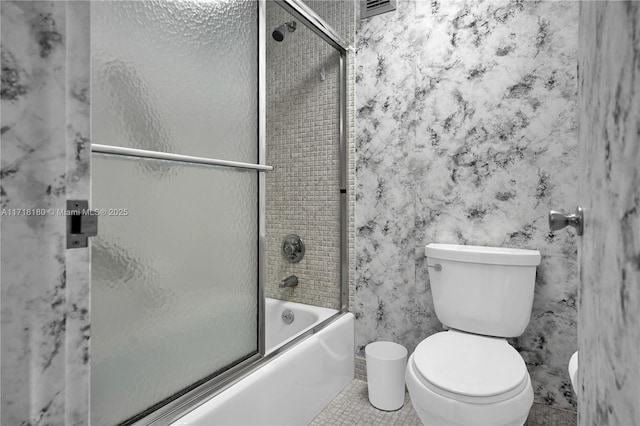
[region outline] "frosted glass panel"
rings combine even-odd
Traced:
[[[235,361],[257,351],[257,228],[257,201],[258,185],[257,172],[99,154],[92,155],[92,208],[105,210],[99,220],[99,234],[92,241],[92,290],[91,399],[92,423],[100,425],[113,424],[131,417]]]
[[[91,2],[92,92],[92,114],[100,119],[92,121],[92,143],[120,146],[255,163],[257,159],[257,2],[252,0],[198,1],[119,1]]]

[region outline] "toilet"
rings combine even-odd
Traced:
[[[438,318],[448,330],[431,335],[420,343],[408,360],[405,377],[412,404],[424,425],[524,425],[533,402],[533,388],[524,360],[516,350],[507,343],[506,338],[520,336],[529,323],[534,295],[536,267],[540,262],[540,253],[535,250],[442,244],[428,244],[425,249],[435,311]]]

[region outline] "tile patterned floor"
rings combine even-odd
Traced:
[[[405,404],[400,410],[389,412],[382,411],[375,408],[369,403],[367,385],[365,381],[355,379],[314,419],[310,426],[389,426],[393,425],[420,426],[421,422],[412,406],[408,393],[405,393]]]
[[[355,379],[313,420],[310,426],[420,426],[421,423],[411,403],[408,393],[405,393],[405,404],[399,411],[387,412],[376,409],[369,403],[367,385],[365,381]],[[539,404],[534,404],[524,426],[575,426],[577,422],[576,413]]]

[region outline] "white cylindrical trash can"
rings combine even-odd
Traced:
[[[401,345],[391,342],[381,341],[368,344],[365,348],[367,377],[369,400],[372,405],[380,410],[391,411],[398,410],[404,405],[405,389],[405,372],[407,360],[407,349]]]

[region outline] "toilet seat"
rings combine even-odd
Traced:
[[[505,339],[482,336],[452,330],[434,334],[420,343],[413,354],[413,366],[418,378],[423,385],[438,394],[459,401],[480,404],[489,404],[507,400],[521,393],[529,382],[526,366],[521,356]]]
[[[465,401],[458,395],[453,398],[442,395],[442,392],[436,392],[426,385],[424,380],[416,370],[412,353],[405,374],[406,383],[413,406],[424,425],[485,425],[522,426],[525,422],[530,409],[533,403],[534,395],[529,375],[525,376],[527,381],[522,392],[506,400],[497,402],[489,402],[480,398],[471,402]]]

